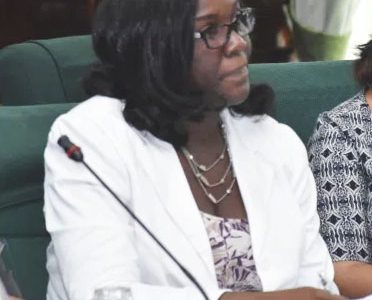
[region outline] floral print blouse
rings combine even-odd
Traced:
[[[230,289],[233,291],[262,291],[262,285],[256,270],[253,254],[250,233],[248,219],[240,219],[224,218],[212,215],[202,212],[201,214],[208,234],[213,254],[216,274],[219,288]]]

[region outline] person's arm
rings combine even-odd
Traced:
[[[344,261],[340,262],[334,262],[335,274],[335,279],[336,283],[340,288],[341,294],[350,298],[360,298],[372,294],[372,265],[366,263],[354,261]]]
[[[365,207],[359,202],[368,196],[365,174],[361,163],[358,159],[359,155],[355,148],[355,144],[345,132],[325,113],[320,116],[317,122],[315,130],[309,142],[309,160],[316,180],[318,195],[318,208],[322,224],[321,231],[334,260],[335,276],[335,281],[339,288],[342,295],[353,298],[363,296],[372,293],[372,265],[365,263],[369,254],[367,233],[368,230],[364,212],[359,209]],[[349,237],[345,240],[344,233],[347,229]],[[358,248],[358,254],[355,253],[354,248]],[[351,184],[355,182],[357,188]]]

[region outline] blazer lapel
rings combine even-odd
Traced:
[[[259,258],[265,251],[265,241],[266,231],[268,230],[266,213],[270,203],[275,170],[272,164],[258,150],[262,142],[262,138],[260,138],[253,121],[245,118],[234,120],[226,109],[222,114],[224,122],[234,169],[245,207],[251,231],[252,246],[254,257]]]
[[[148,167],[147,174],[157,192],[158,197],[157,201],[161,202],[169,217],[178,230],[179,238],[167,239],[166,242],[172,253],[190,270],[195,270],[193,275],[201,280],[201,282],[210,282],[212,278],[213,283],[217,284],[216,279],[213,258],[208,236],[204,224],[179,160],[176,152],[170,144],[161,141],[151,136],[151,149],[146,149],[148,154],[146,165]]]

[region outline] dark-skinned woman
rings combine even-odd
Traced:
[[[126,299],[179,299],[241,300],[258,299],[317,299],[338,300],[338,290],[333,281],[333,265],[326,246],[319,233],[319,220],[316,210],[316,192],[314,179],[307,161],[306,149],[292,130],[267,115],[273,96],[272,91],[266,86],[250,87],[248,66],[251,49],[249,35],[253,25],[252,10],[240,6],[238,0],[105,0],[99,7],[93,30],[93,44],[100,62],[93,69],[84,84],[92,97],[59,118],[53,125],[46,150],[45,209],[47,228],[53,238],[48,250],[49,299],[89,300],[106,288],[119,287],[125,289]],[[84,152],[85,160],[119,197],[127,205],[195,279],[194,284],[82,165],[67,159],[57,142],[61,135],[68,135]]]

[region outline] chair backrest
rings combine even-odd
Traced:
[[[85,99],[86,95],[81,87],[81,80],[88,71],[91,64],[97,60],[92,47],[90,35],[50,39],[29,41],[23,43],[7,46],[0,50],[0,104],[7,105],[22,105],[71,102],[79,102]]]
[[[81,86],[81,80],[87,73],[90,67],[97,59],[92,48],[91,39],[89,35],[31,41],[6,47],[0,50],[0,104],[7,105],[22,105],[52,103],[80,102],[87,97]],[[352,77],[352,61],[331,61],[329,62],[289,63],[273,64],[254,64],[250,66],[252,81],[269,83],[274,89],[277,96],[275,116],[281,121],[291,125],[305,142],[311,131],[317,114],[332,107],[351,96],[358,89]]]
[[[255,82],[268,83],[274,89],[276,96],[276,101],[274,109],[274,115],[279,121],[287,124],[293,128],[305,144],[313,130],[317,116],[322,112],[328,110],[351,97],[358,91],[359,87],[354,81],[352,69],[353,61],[323,61],[321,62],[283,63],[277,64],[259,64],[250,66],[251,80]]]
[[[40,300],[45,299],[45,295],[47,279],[47,273],[45,267],[45,250],[50,239],[45,227],[42,208],[43,204],[43,179],[44,175],[43,164],[43,150],[45,146],[49,129],[54,119],[60,114],[71,108],[74,104],[54,104],[50,105],[42,105],[7,107],[0,107],[0,239],[4,239],[6,243],[6,249],[4,259],[8,268],[13,271],[16,280],[26,300]]]

